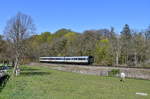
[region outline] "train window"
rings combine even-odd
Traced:
[[[43,58],[43,60],[48,60],[48,58]]]
[[[48,58],[48,60],[53,60],[53,58]]]
[[[86,58],[78,58],[78,60],[86,60]]]
[[[51,60],[51,58],[46,58],[49,60]]]
[[[70,58],[65,58],[65,60],[70,60]]]
[[[77,60],[77,58],[74,58],[74,60]]]
[[[55,58],[58,60],[65,60],[62,58]]]
[[[78,60],[85,60],[82,58],[78,58]]]

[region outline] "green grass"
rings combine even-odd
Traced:
[[[31,67],[26,66],[22,67],[22,72],[20,76],[13,78],[11,77],[6,86],[2,91],[0,94],[0,99],[150,99],[150,81],[146,80],[142,80],[128,79],[127,78],[125,82],[121,82],[119,81],[120,79],[119,78],[111,77],[103,77],[91,75],[83,75],[75,73],[65,72],[60,71],[52,70],[47,67]],[[141,96],[134,94],[137,92],[143,92],[148,93],[148,96]]]

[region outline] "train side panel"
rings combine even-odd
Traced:
[[[47,62],[52,63],[68,63],[81,64],[92,64],[93,62],[93,57],[91,56],[76,56],[72,57],[40,57],[39,60],[40,62],[44,62],[49,63]]]

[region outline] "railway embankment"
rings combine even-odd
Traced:
[[[39,63],[31,63],[28,65],[33,66],[46,66],[52,69],[64,71],[69,72],[74,72],[84,74],[92,75],[107,76],[111,76],[108,74],[114,70],[120,71],[113,76],[119,77],[117,76],[119,76],[119,72],[124,72],[126,75],[126,77],[130,78],[145,79],[150,80],[150,69],[138,68],[132,68],[120,67],[122,68],[118,67],[111,67],[107,66],[109,67],[103,66],[94,66],[86,65],[88,66],[84,65],[85,66],[81,65],[74,65],[66,64],[68,65],[64,64],[55,64]]]

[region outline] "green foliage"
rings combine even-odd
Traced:
[[[59,37],[59,38],[64,36],[66,34],[73,31],[69,30],[70,29],[63,29],[65,28],[61,29],[57,31],[54,33],[54,37]]]
[[[109,74],[107,75],[111,76],[115,76],[120,73],[120,70],[118,69],[113,69],[107,73]]]
[[[40,37],[42,38],[40,39],[44,42],[50,42],[52,38],[52,36],[50,32],[43,32]]]
[[[101,39],[103,40],[99,40],[96,45],[96,49],[95,53],[96,59],[96,63],[99,63],[105,65],[110,65],[111,63],[110,49],[110,43],[108,39]]]
[[[80,34],[81,33],[74,32],[68,29],[61,29],[53,33],[48,32],[44,32],[38,35],[35,35],[27,39],[28,45],[26,46],[27,52],[30,52],[24,57],[28,57],[32,58],[29,60],[37,60],[41,56],[93,56],[95,59],[95,64],[104,65],[128,65],[132,64],[133,65],[146,63],[149,60],[150,56],[150,47],[149,33],[150,35],[149,29],[144,32],[137,32],[130,29],[129,25],[126,24],[123,28],[123,29],[120,35],[117,35],[114,30],[114,28],[111,28],[111,30],[107,29],[93,30],[89,30],[84,32]],[[7,52],[3,49],[8,49],[4,47],[5,43],[1,42],[4,40],[0,40],[0,44],[2,45],[0,48],[1,55],[0,56],[3,57],[2,54]],[[6,44],[8,43],[10,42],[6,42]],[[7,58],[9,55],[8,53]]]
[[[121,34],[123,38],[124,36],[124,39],[129,39],[127,40],[131,39],[132,33],[131,35],[131,30],[128,24],[124,24],[126,25],[124,26],[122,31]]]
[[[71,41],[75,40],[76,36],[77,38],[77,33],[73,32],[69,32],[63,36],[69,41]]]
[[[43,32],[42,34],[37,36],[37,38],[36,38],[39,43],[41,43],[50,42],[52,38],[52,36],[50,32]]]

